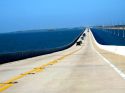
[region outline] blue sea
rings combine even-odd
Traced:
[[[65,28],[63,29],[49,29],[35,30],[21,31],[6,33],[1,33],[0,36],[0,61],[13,61],[19,59],[30,57],[42,54],[46,54],[47,53],[56,51],[65,49],[66,48],[71,44],[75,43],[74,42],[80,35],[83,31],[83,28],[73,28],[71,29]]]
[[[92,28],[94,29],[91,29],[94,36],[98,43],[102,44],[103,45],[110,45],[121,46],[125,46],[125,30],[115,29],[98,29]]]

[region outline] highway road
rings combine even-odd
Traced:
[[[87,34],[85,40],[81,46],[77,46],[75,45],[68,49],[58,52],[51,54],[36,57],[19,61],[15,62],[8,63],[1,65],[0,66],[0,92],[3,93],[125,93],[125,80],[117,71],[112,68],[104,59],[96,50],[93,45],[93,41],[90,32],[86,32]]]

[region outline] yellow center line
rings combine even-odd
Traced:
[[[16,83],[17,83],[17,79],[18,80],[26,76],[26,75],[33,74],[43,71],[45,67],[50,66],[48,65],[53,65],[64,59],[64,58],[69,56],[80,50],[82,47],[72,52],[61,57],[49,62],[38,67],[32,69],[19,75],[15,76],[12,78],[3,83],[0,83],[0,92],[1,92],[7,89],[12,86]]]

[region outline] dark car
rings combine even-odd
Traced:
[[[84,37],[87,35],[84,33],[83,36]]]
[[[82,35],[81,39],[84,40],[84,37]]]
[[[76,44],[76,46],[80,46],[82,43],[82,41],[77,41]]]

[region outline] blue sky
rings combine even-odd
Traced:
[[[6,32],[22,30],[36,29],[49,28],[55,28],[72,27],[83,26],[96,25],[100,25],[117,24],[125,23],[125,0],[0,0],[0,32]]]

